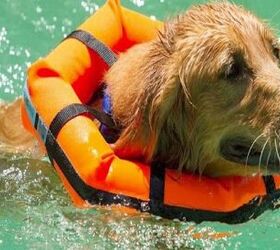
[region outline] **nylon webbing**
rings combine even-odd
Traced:
[[[55,138],[57,137],[59,132],[66,123],[76,117],[83,114],[87,114],[94,118],[98,120],[103,124],[104,124],[111,129],[116,130],[114,131],[118,132],[117,125],[116,127],[115,123],[111,117],[105,113],[102,113],[88,106],[82,104],[76,103],[67,106],[61,110],[60,110],[52,121],[49,128]]]
[[[99,55],[110,68],[116,61],[117,57],[112,50],[88,32],[81,30],[76,30],[69,34],[65,39],[69,38],[73,38],[76,39],[81,42],[91,50]],[[100,130],[103,135],[108,143],[114,143],[118,138],[118,134],[119,136],[118,130],[108,123],[109,122],[103,121],[105,122],[99,121],[102,123],[100,127]],[[103,95],[103,110],[105,114],[109,117],[104,120],[106,120],[110,119],[111,114],[111,101],[106,92],[104,90]],[[95,117],[99,120],[100,115],[95,115]],[[103,114],[100,111],[99,114]]]
[[[155,213],[155,211],[161,210],[164,205],[164,196],[165,172],[165,168],[162,163],[157,162],[153,162],[150,167],[150,192],[149,196],[150,200],[150,210]]]
[[[273,193],[276,189],[276,188],[273,176],[269,175],[270,176],[263,176],[263,180],[266,188],[266,192],[269,194]]]
[[[50,125],[50,129],[55,137],[56,137],[63,126],[70,120],[79,115],[87,112],[91,114],[103,124],[110,128],[117,130],[114,122],[110,115],[111,114],[101,113],[95,110],[90,109],[82,105],[74,104],[65,108],[59,112]],[[161,164],[157,163],[153,163],[151,166],[150,185],[150,209],[155,211],[164,205],[164,185],[165,169]],[[105,45],[101,42],[95,38],[89,33],[85,31],[80,30],[76,30],[66,37],[69,38],[74,38],[80,41],[95,52],[110,66],[115,62],[116,62],[117,58],[113,52]],[[110,142],[115,142],[117,135],[112,135],[109,131],[107,139]],[[106,134],[107,127],[101,126],[101,131]],[[104,100],[108,103],[108,98],[106,95],[103,100]],[[111,110],[107,106],[106,111]]]
[[[75,30],[66,37],[66,39],[69,38],[74,38],[78,40],[98,54],[107,64],[108,66],[112,66],[117,60],[117,58],[113,51],[100,41],[98,40],[92,35],[88,32],[81,30]]]

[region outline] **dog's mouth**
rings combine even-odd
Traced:
[[[265,147],[264,145],[260,145],[254,144],[252,140],[245,138],[237,137],[239,138],[230,138],[225,140],[221,142],[220,147],[220,152],[223,158],[229,161],[248,166],[254,166],[259,167],[267,171],[272,172],[279,172],[280,170],[279,166],[280,164],[279,160],[277,156],[277,152],[273,152],[276,150],[269,147]]]

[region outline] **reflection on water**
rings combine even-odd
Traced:
[[[74,207],[65,192],[55,172],[48,162],[32,159],[26,155],[12,155],[4,152],[9,150],[0,146],[0,249],[147,249],[172,249],[177,248],[190,249],[277,249],[280,239],[280,211],[269,211],[257,219],[241,225],[230,225],[206,222],[198,225],[188,222],[170,221],[146,214],[126,214],[115,209],[101,207],[83,210]],[[66,1],[20,0],[0,0],[0,99],[7,100],[12,100],[21,94],[26,69],[33,61],[47,53],[80,23],[104,3],[103,0]],[[122,2],[128,7],[141,11],[154,18],[160,19],[185,8],[194,1],[170,0],[127,0]],[[262,8],[263,1],[248,1],[248,6],[257,7],[264,12],[264,18],[274,14],[273,20],[277,24],[277,12],[280,7],[275,5],[277,1],[267,0],[265,4],[272,6],[273,11],[269,12]]]

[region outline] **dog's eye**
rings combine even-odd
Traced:
[[[273,47],[273,52],[274,56],[278,59],[280,58],[280,51],[279,47]]]
[[[225,72],[225,78],[229,80],[233,80],[239,77],[242,73],[242,65],[240,63],[236,62],[233,63],[227,67],[226,71]]]

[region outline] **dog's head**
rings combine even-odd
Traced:
[[[133,119],[137,121],[137,125],[131,121],[124,133],[124,138],[133,138],[126,135],[132,133],[135,139],[143,142],[144,154],[149,158],[153,157],[191,170],[198,170],[212,175],[235,174],[248,174],[254,172],[280,172],[280,166],[280,87],[279,46],[277,38],[265,24],[249,12],[238,6],[223,2],[197,6],[193,7],[184,14],[166,24],[164,31],[159,33],[159,38],[147,45],[147,51],[143,52],[142,65],[139,81],[139,95],[135,94],[134,98],[142,109],[136,111]],[[139,131],[138,137],[135,130]]]

